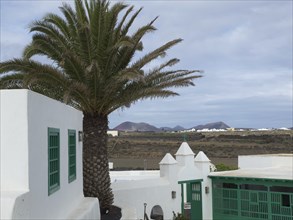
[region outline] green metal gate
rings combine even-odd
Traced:
[[[258,220],[262,219],[277,220],[293,220],[293,181],[287,180],[252,179],[246,178],[230,178],[212,177],[213,187],[213,220]]]
[[[189,198],[189,200],[191,203],[191,219],[194,220],[202,220],[202,197],[201,186],[201,182],[196,182],[194,183],[190,183],[190,191],[187,191],[187,193],[190,197],[191,194],[191,198]]]
[[[198,180],[180,181],[179,184],[181,184],[182,206],[182,213],[187,217],[192,220],[201,220],[203,219],[202,214],[202,187],[201,185],[202,179]]]

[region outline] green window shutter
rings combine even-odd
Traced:
[[[48,195],[50,195],[56,191],[60,188],[60,133],[59,129],[53,128],[48,128]]]
[[[68,179],[69,183],[75,180],[76,178],[76,131],[74,130],[68,130]]]

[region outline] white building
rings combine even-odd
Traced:
[[[224,219],[247,220],[245,219],[254,220],[264,219],[281,220],[293,220],[293,154],[273,154],[271,155],[261,155],[239,156],[239,169],[234,171],[216,172],[210,174],[208,177],[212,179],[213,209],[213,219],[216,220]]]
[[[122,207],[122,219],[128,220],[133,219],[143,219],[144,211],[144,204],[147,203],[146,212],[150,217],[151,209],[158,205],[162,208],[164,219],[172,219],[174,213],[179,212],[193,220],[258,220],[262,219],[283,220],[292,220],[293,214],[293,154],[258,155],[246,156],[239,156],[239,169],[234,171],[216,172],[210,172],[213,166],[205,154],[200,151],[194,158],[194,154],[186,142],[183,142],[175,155],[176,161],[169,153],[164,157],[160,163],[160,171],[137,171],[111,172],[112,186],[116,205]]]
[[[202,201],[201,196],[206,197],[204,203],[210,204],[212,199],[203,192],[206,187],[211,188],[211,182],[208,176],[210,172],[211,163],[203,152],[199,152],[197,156],[194,159],[194,154],[187,143],[183,142],[178,150],[176,154],[176,161],[171,154],[166,154],[160,163],[160,171],[112,171],[110,172],[112,184],[112,188],[114,195],[114,204],[122,208],[122,219],[128,220],[133,219],[143,219],[144,215],[144,204],[147,203],[146,212],[150,218],[152,207],[159,205],[163,211],[164,219],[173,219],[173,212],[178,213],[182,213],[182,208],[193,209],[197,207],[197,202],[194,203],[192,199],[188,194],[192,188],[193,195],[200,196],[196,198]],[[203,219],[212,219],[212,212],[210,207],[208,206],[199,213],[193,213],[198,215]]]
[[[119,131],[117,130],[109,130],[108,129],[107,134],[113,137],[115,137],[119,136]]]
[[[82,162],[82,143],[77,136],[82,130],[82,113],[70,107],[41,95],[27,90],[0,90],[0,145],[1,153],[0,158],[1,172],[1,219],[100,219],[99,199],[83,197]],[[166,219],[172,219],[174,213],[182,213],[193,220],[258,220],[262,219],[279,220],[292,220],[293,214],[293,154],[239,156],[239,169],[234,171],[216,172],[211,172],[213,167],[206,155],[200,151],[196,156],[187,143],[183,142],[175,155],[176,160],[169,153],[160,161],[160,171],[140,171],[110,172],[114,197],[114,204],[122,208],[122,220],[144,219],[144,209],[149,216],[154,207]]]
[[[1,166],[1,219],[100,219],[99,200],[94,198],[85,198],[83,194],[82,159],[82,142],[78,140],[78,135],[82,130],[82,113],[64,104],[28,90],[0,90],[0,119],[1,123],[0,132]]]

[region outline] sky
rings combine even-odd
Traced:
[[[193,81],[197,86],[174,89],[180,96],[161,99],[139,101],[129,108],[113,112],[109,117],[109,127],[112,128],[125,121],[140,122],[145,122],[158,127],[166,126],[171,127],[178,125],[188,128],[201,124],[222,121],[231,127],[242,128],[276,128],[293,126],[293,72],[293,58],[292,53],[293,49],[292,24],[293,4],[291,0],[242,0],[230,0],[226,1],[218,0],[203,0],[175,1],[171,0],[159,1],[138,0],[134,1],[123,1],[127,4],[134,5],[136,9],[144,7],[133,26],[133,31],[159,16],[154,25],[158,30],[149,34],[143,39],[144,51],[135,55],[134,60],[169,41],[178,38],[183,38],[182,42],[169,50],[166,57],[153,62],[147,68],[151,68],[168,59],[177,58],[181,60],[173,69],[204,70],[203,77]],[[24,48],[31,40],[28,26],[33,21],[41,18],[47,13],[52,12],[60,14],[58,7],[62,5],[63,1],[57,0],[0,0],[0,41],[1,45],[0,56],[0,62],[13,58],[20,57]],[[73,1],[67,1],[70,5]]]

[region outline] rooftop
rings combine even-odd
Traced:
[[[209,158],[207,157],[203,151],[199,151],[199,152],[196,156],[194,160],[196,162],[210,162]]]
[[[160,177],[160,171],[158,170],[152,170],[154,171],[146,170],[140,170],[136,171],[111,171],[110,174],[111,181],[112,183],[118,181],[129,181],[140,180],[151,179],[155,179]]]
[[[160,162],[159,164],[162,165],[166,165],[175,164],[179,163],[172,157],[173,156],[169,153],[168,152]]]
[[[273,157],[271,156],[278,157],[293,157],[293,154],[287,153],[281,153],[279,154],[264,154],[248,155],[241,155],[241,157],[249,156],[250,157]]]
[[[255,169],[257,168],[251,169],[241,169],[232,171],[214,172],[210,173],[209,177],[224,177],[243,178],[247,178],[268,179],[289,180],[293,180],[293,172],[292,167],[288,166],[281,166],[277,167],[271,167],[261,168]]]
[[[194,155],[194,153],[191,149],[187,142],[183,142],[179,148],[175,155],[178,156],[180,155],[181,156]]]

